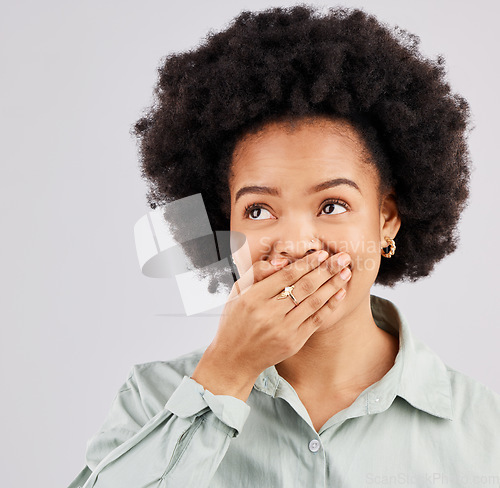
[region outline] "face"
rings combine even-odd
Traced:
[[[248,260],[235,252],[234,258],[241,276],[256,261],[284,257],[293,262],[316,250],[325,249],[332,255],[345,250],[351,257],[352,278],[346,285],[347,296],[341,303],[341,307],[348,308],[360,303],[368,295],[377,275],[381,258],[381,247],[388,247],[384,236],[395,238],[400,222],[393,194],[379,195],[379,178],[376,169],[367,162],[367,154],[361,138],[353,127],[344,122],[321,119],[297,121],[293,132],[280,123],[269,123],[259,134],[250,134],[239,141],[233,154],[230,183],[231,203],[230,229],[246,236]]]

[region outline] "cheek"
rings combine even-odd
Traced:
[[[368,235],[361,232],[352,232],[341,242],[339,242],[338,251],[348,252],[351,257],[352,263],[353,279],[356,275],[362,275],[369,279],[375,279],[380,265],[380,246],[377,234],[372,232]]]
[[[272,250],[272,247],[270,239],[264,236],[260,235],[253,235],[249,234],[251,235],[247,235],[247,240],[248,248],[247,255],[248,253],[252,264],[258,261],[263,260],[268,260],[270,254]]]
[[[363,273],[365,276],[375,279],[380,265],[380,254],[376,250],[373,245],[373,243],[368,243],[369,247],[362,253],[358,253],[354,259],[354,264],[355,268],[358,273]]]

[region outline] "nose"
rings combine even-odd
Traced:
[[[306,255],[314,252],[323,249],[322,243],[321,239],[317,237],[313,231],[304,229],[306,232],[300,232],[294,239],[291,234],[287,234],[287,239],[276,240],[274,247],[274,255],[287,258],[291,262],[302,258]]]

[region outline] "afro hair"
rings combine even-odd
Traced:
[[[348,120],[359,130],[379,171],[382,188],[394,187],[401,223],[397,238],[397,253],[390,259],[383,259],[375,283],[391,287],[399,281],[414,281],[429,274],[436,263],[455,250],[458,242],[457,225],[469,195],[470,161],[466,138],[469,127],[469,105],[465,99],[452,91],[445,77],[445,63],[442,55],[431,61],[419,52],[419,38],[398,27],[389,27],[363,10],[340,7],[330,8],[324,14],[311,5],[299,4],[292,7],[276,7],[258,12],[243,11],[220,32],[210,31],[195,49],[169,55],[161,62],[154,91],[154,102],[134,125],[131,132],[138,140],[142,176],[149,185],[147,199],[152,208],[198,193],[202,195],[213,230],[229,230],[230,206],[229,181],[232,156],[236,143],[246,134],[278,119],[291,120],[321,115]]]

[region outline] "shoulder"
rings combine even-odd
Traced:
[[[128,379],[123,388],[133,388],[140,398],[142,404],[148,415],[152,417],[158,412],[163,409],[165,404],[181,382],[184,376],[191,376],[195,369],[206,348],[202,348],[170,360],[157,361],[135,364],[131,368]]]
[[[454,414],[454,419],[467,422],[472,422],[475,428],[481,425],[491,429],[492,423],[496,425],[500,424],[500,395],[487,386],[472,377],[445,364],[449,376]]]

